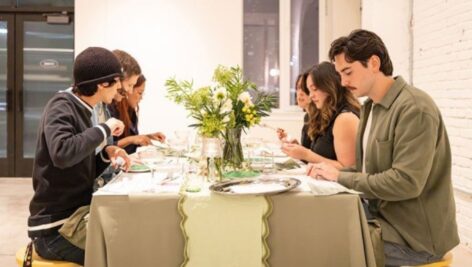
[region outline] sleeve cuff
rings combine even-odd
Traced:
[[[105,148],[109,146],[107,144],[101,151],[99,154],[100,154],[100,157],[102,161],[106,163],[110,163],[111,162],[106,153],[106,152]]]
[[[350,172],[341,171],[339,174],[338,179],[338,183],[339,183],[344,186],[351,189],[353,188],[354,181],[353,183],[354,177],[354,173]]]
[[[111,135],[111,131],[109,127],[104,123],[101,123],[95,126],[95,127],[99,128],[103,134],[104,136],[104,141],[106,141],[107,137]]]

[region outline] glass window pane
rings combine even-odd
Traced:
[[[7,152],[7,109],[7,99],[6,95],[7,87],[7,22],[3,21],[0,21],[0,158],[6,158]]]
[[[24,113],[23,134],[23,156],[26,158],[33,158],[36,141],[36,134],[41,114],[45,105],[55,92],[68,88],[73,82],[72,78],[74,53],[73,24],[67,25],[50,25],[45,22],[25,22],[24,27],[24,53],[23,100]]]
[[[74,5],[74,0],[40,0],[42,1],[34,0],[17,0],[17,3],[18,7],[27,6],[34,6],[49,7],[47,6],[54,7],[60,7],[64,6],[69,7],[73,7]]]
[[[258,88],[274,93],[278,96],[279,88],[279,0],[244,0],[244,51],[243,66],[245,78],[255,82]]]
[[[12,0],[0,0],[0,6],[6,6],[10,7],[13,6]]]
[[[296,79],[299,74],[308,70],[313,65],[319,62],[319,57],[318,53],[319,49],[319,37],[318,0],[291,0],[291,59],[290,64],[291,68],[290,79],[290,105],[296,105],[295,89],[296,91],[295,85]]]

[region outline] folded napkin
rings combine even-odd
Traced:
[[[299,167],[301,168],[289,169],[285,169],[279,170],[278,169],[277,174],[288,175],[298,175],[296,176],[302,175],[302,176],[306,175],[306,168],[304,167]]]
[[[153,147],[167,157],[171,156],[172,157],[176,157],[181,156],[182,152],[174,149],[168,144],[159,142],[160,141],[151,140],[152,144]]]
[[[301,167],[299,163],[293,159],[289,159],[283,162],[277,162],[275,163],[277,171],[278,170],[289,170],[299,168]]]
[[[349,189],[340,184],[336,182],[321,180],[316,180],[308,177],[307,181],[308,185],[309,185],[310,189],[314,195],[332,195],[340,193],[360,194],[362,193],[351,189]]]

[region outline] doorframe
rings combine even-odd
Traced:
[[[7,127],[6,131],[7,137],[7,145],[6,147],[7,151],[5,159],[0,159],[0,176],[13,176],[14,174],[15,155],[14,146],[15,139],[14,118],[14,106],[15,98],[14,87],[15,89],[14,71],[10,71],[15,69],[14,50],[15,33],[14,28],[15,23],[14,18],[16,17],[12,14],[0,14],[0,20],[7,22],[7,66],[13,66],[13,68],[7,68],[6,100],[7,102]]]
[[[7,148],[6,158],[0,158],[0,177],[31,177],[34,158],[24,158],[24,127],[25,115],[23,94],[24,92],[23,84],[24,74],[24,30],[25,22],[34,21],[39,21],[47,23],[47,15],[55,15],[60,13],[56,11],[62,10],[60,14],[69,16],[71,19],[71,23],[74,23],[74,15],[73,8],[36,8],[25,9],[0,7],[0,18],[7,22],[7,84],[6,82],[7,121],[6,128],[7,140],[6,150]],[[64,10],[69,10],[73,12],[64,12]]]
[[[23,140],[24,128],[24,101],[23,97],[24,67],[24,27],[25,21],[42,21],[43,17],[39,14],[15,14],[15,32],[16,34],[15,39],[16,43],[15,52],[16,63],[15,68],[15,96],[14,113],[16,146],[15,147],[15,158],[14,173],[16,177],[30,177],[32,174],[32,169],[34,158],[30,159],[23,156],[24,144]]]
[[[15,71],[15,105],[14,115],[16,146],[15,145],[14,158],[15,163],[14,166],[14,176],[19,177],[32,177],[32,172],[34,160],[34,154],[32,158],[24,158],[24,123],[25,119],[24,94],[24,62],[25,22],[43,22],[47,23],[47,15],[56,13],[21,13],[15,15],[15,34],[16,32],[15,40],[16,44],[15,55],[16,62]],[[67,14],[71,19],[71,23],[74,23],[74,15],[73,13]]]

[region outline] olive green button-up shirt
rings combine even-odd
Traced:
[[[365,165],[367,173],[359,173],[362,169],[362,139],[373,100],[367,99],[362,108],[356,147],[356,172],[341,172],[338,181],[345,186],[364,193],[364,197],[372,200],[375,205],[374,209],[381,225],[383,240],[408,245],[416,251],[424,251],[436,255],[443,255],[459,243],[455,214],[455,205],[451,180],[451,155],[449,142],[445,126],[438,108],[430,97],[424,92],[407,84],[401,76],[397,78],[382,100],[374,106],[372,113],[372,124],[366,149]]]

